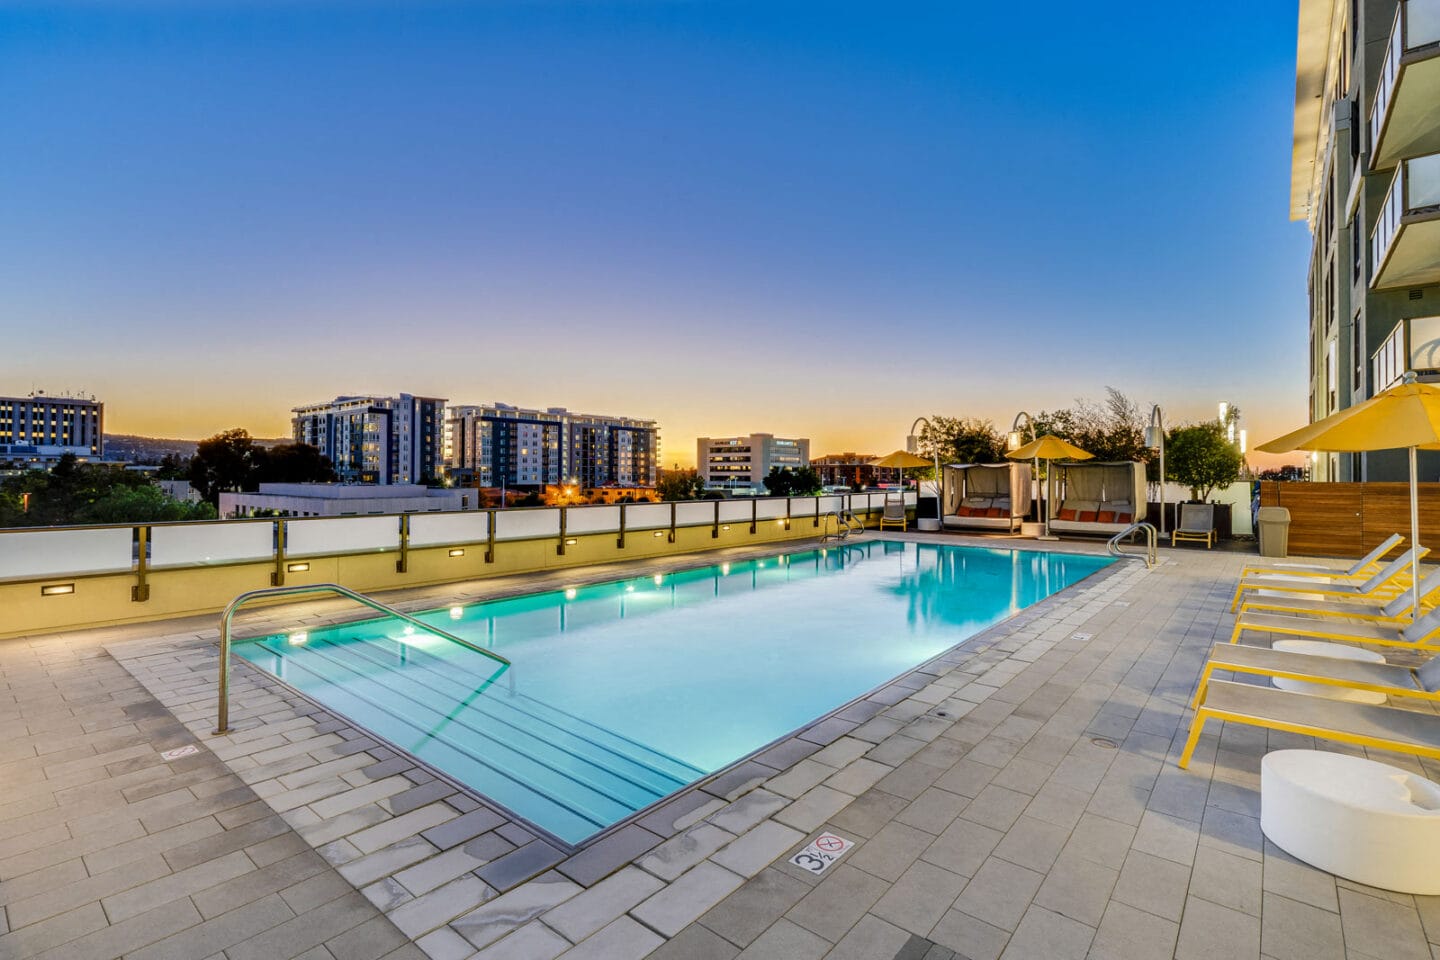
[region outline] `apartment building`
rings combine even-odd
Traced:
[[[846,452],[822,456],[810,461],[810,465],[817,473],[825,486],[844,486],[864,488],[886,483],[899,483],[901,479],[901,470],[897,468],[877,467],[870,465],[879,455]]]
[[[1312,422],[1370,397],[1414,371],[1422,379],[1440,379],[1440,0],[1300,0],[1290,218],[1307,221],[1313,240],[1309,269],[1309,411]],[[1315,480],[1400,480],[1408,476],[1404,451],[1318,455],[1311,470]],[[1421,453],[1424,479],[1440,478],[1440,455]]]
[[[25,397],[0,397],[0,460],[52,460],[69,453],[78,457],[99,459],[103,457],[103,403],[92,397],[47,396],[41,392]]]
[[[293,440],[317,447],[331,462],[341,483],[394,484],[427,483],[441,475],[443,464],[442,440],[445,400],[402,393],[394,397],[366,396],[343,396],[327,402],[293,408]]]
[[[654,487],[659,454],[659,436],[656,421],[570,412],[566,408],[528,409],[501,403],[477,405],[460,405],[449,408],[445,429],[446,471],[459,484],[539,490],[548,485],[577,485],[583,487]]]
[[[765,494],[763,479],[775,467],[797,469],[809,465],[809,440],[805,438],[779,438],[767,433],[758,433],[745,436],[718,438],[697,438],[697,471],[705,479],[706,487],[741,494]]]

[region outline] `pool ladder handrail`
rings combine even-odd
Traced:
[[[1147,522],[1141,521],[1132,524],[1111,538],[1107,544],[1107,551],[1115,557],[1145,561],[1148,570],[1158,563],[1157,529]],[[1146,547],[1144,555],[1124,552],[1120,547],[1120,540],[1142,532],[1145,534]]]
[[[841,512],[833,510],[827,512],[822,519],[822,529],[826,532],[822,532],[821,542],[827,542],[831,540],[846,540],[850,535],[863,532],[865,528],[863,523],[854,515],[853,511],[847,509]],[[829,530],[829,520],[833,516],[836,521],[836,532],[832,534]]]
[[[505,657],[362,594],[333,583],[272,587],[249,591],[236,596],[226,607],[221,616],[218,687],[217,724],[214,735],[229,733],[229,669],[232,619],[240,607],[254,600],[265,598],[325,593],[338,595],[452,641],[499,662],[506,668],[512,666],[511,661]]]

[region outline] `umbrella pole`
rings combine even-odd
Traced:
[[[1421,616],[1419,593],[1418,589],[1420,580],[1419,565],[1420,552],[1418,514],[1417,455],[1417,448],[1413,445],[1409,449],[1411,529],[1412,565],[1412,623]]]

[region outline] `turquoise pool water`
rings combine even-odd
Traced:
[[[688,784],[737,760],[943,652],[986,627],[1109,565],[1106,557],[872,541],[427,612],[419,618],[502,654],[514,664],[507,670],[475,651],[389,618],[256,639],[236,645],[238,655],[569,843],[576,843]]]

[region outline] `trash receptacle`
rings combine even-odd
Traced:
[[[1266,557],[1283,558],[1288,556],[1288,533],[1290,522],[1290,514],[1287,508],[1279,507],[1261,507],[1258,512],[1258,531],[1260,555]]]

